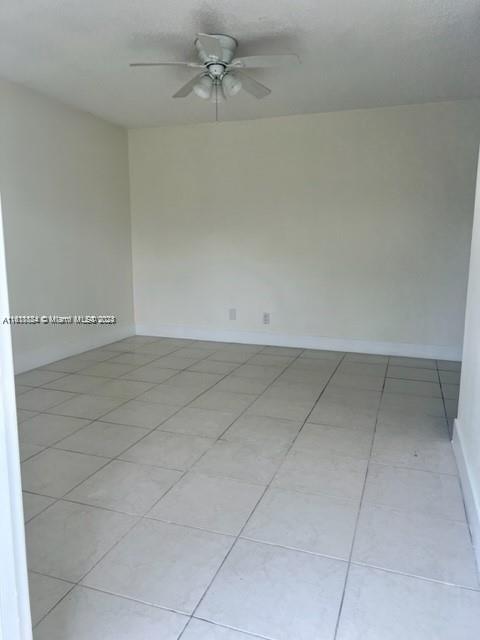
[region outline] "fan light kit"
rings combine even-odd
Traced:
[[[230,36],[221,34],[208,34],[198,33],[195,42],[198,58],[198,62],[141,62],[131,63],[130,67],[181,66],[200,69],[202,70],[175,93],[172,98],[184,98],[193,93],[200,98],[214,102],[216,106],[216,113],[218,117],[218,103],[235,96],[243,89],[248,93],[258,99],[268,96],[271,92],[269,88],[245,73],[244,69],[257,69],[278,66],[284,66],[301,62],[295,54],[258,55],[243,57],[235,57],[235,53],[238,43],[236,39]]]

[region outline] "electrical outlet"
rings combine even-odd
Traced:
[[[268,312],[264,312],[263,315],[263,324],[267,325],[270,324],[270,313]]]
[[[229,310],[229,320],[234,321],[232,320],[236,320],[236,308],[232,308],[230,309]]]

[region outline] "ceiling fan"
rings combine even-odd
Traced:
[[[270,89],[244,72],[245,69],[256,69],[300,63],[298,56],[294,54],[257,55],[244,57],[235,57],[235,53],[238,43],[236,39],[228,35],[199,33],[196,37],[195,44],[199,62],[139,62],[131,63],[130,67],[177,66],[184,66],[202,70],[175,93],[172,98],[184,98],[193,92],[199,97],[206,100],[211,100],[217,104],[227,97],[233,97],[242,89],[258,99],[264,98],[271,93]]]

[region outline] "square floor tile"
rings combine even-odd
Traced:
[[[427,369],[436,369],[436,361],[431,359],[417,358],[406,357],[398,356],[391,356],[389,362],[390,365],[398,366],[413,367]]]
[[[364,502],[371,503],[408,511],[417,511],[434,516],[447,518],[460,521],[465,521],[465,512],[458,478],[455,476],[408,469],[375,464],[370,464],[365,490]]]
[[[177,357],[174,353],[167,355],[163,356],[156,361],[159,367],[174,369],[178,371],[186,369],[199,360],[199,358],[187,358]]]
[[[262,381],[269,383],[273,382],[278,376],[285,369],[285,365],[277,366],[266,366],[247,363],[235,370],[235,375],[239,377],[244,377],[263,380]]]
[[[346,405],[344,401],[335,399],[332,400],[321,397],[311,413],[308,417],[309,422],[318,424],[345,427],[355,429],[373,429],[375,425],[377,409],[368,409],[351,406]]]
[[[345,406],[352,407],[357,409],[374,410],[378,409],[381,397],[381,392],[372,390],[364,389],[344,388],[333,384],[329,384],[322,395],[321,400],[336,401],[343,402]]]
[[[63,597],[67,592],[73,588],[73,584],[59,579],[31,572],[30,571],[28,576],[30,600],[30,606],[32,621],[32,625],[36,625]]]
[[[34,457],[22,463],[22,485],[24,490],[52,497],[61,497],[75,486],[84,480],[106,463],[109,459],[54,449],[46,449]]]
[[[213,390],[209,390],[194,401],[191,406],[197,408],[199,408],[222,411],[228,411],[239,415],[258,397],[255,395]]]
[[[127,451],[121,456],[124,460],[178,470],[187,470],[206,451],[212,446],[214,440],[201,437],[190,436],[155,430]]]
[[[265,485],[269,483],[284,458],[287,448],[278,446],[265,447],[263,444],[251,443],[230,442],[219,440],[213,446],[194,466],[194,470],[208,474],[224,476],[231,478]]]
[[[190,366],[188,370],[202,372],[226,375],[235,369],[238,365],[234,363],[214,361],[212,360],[202,360]]]
[[[209,360],[232,363],[238,366],[244,363],[255,354],[253,352],[248,350],[244,351],[236,350],[232,350],[227,347],[216,351],[208,357]]]
[[[44,411],[71,399],[76,397],[74,394],[61,391],[39,388],[33,388],[25,393],[21,394],[17,400],[17,405],[20,409],[24,409],[34,411]]]
[[[126,374],[136,367],[135,365],[122,363],[105,362],[101,362],[90,366],[81,372],[85,375],[95,376],[111,378],[116,378]]]
[[[336,640],[477,640],[479,629],[480,592],[468,590],[360,566],[352,566],[350,570],[338,632]]]
[[[168,405],[184,406],[200,395],[202,391],[194,387],[180,387],[170,386],[170,380],[147,391],[138,398],[139,401],[154,403],[162,403]]]
[[[387,369],[387,366],[385,362],[379,363],[363,363],[344,360],[338,367],[337,372],[344,374],[349,374],[363,376],[371,376],[384,377]]]
[[[254,636],[231,629],[213,624],[205,621],[192,618],[182,636],[182,640],[254,640]]]
[[[479,588],[474,555],[467,523],[435,518],[425,514],[394,510],[379,506],[364,504],[361,510],[352,559],[361,563],[398,572],[474,588]]]
[[[293,402],[308,403],[313,405],[319,396],[324,385],[323,381],[320,385],[316,380],[300,382],[288,380],[281,377],[272,384],[265,395],[269,398],[281,398]]]
[[[70,436],[62,440],[56,444],[56,448],[82,453],[112,458],[117,456],[143,437],[150,432],[149,430],[140,428],[97,421]]]
[[[373,376],[360,374],[356,374],[337,372],[332,378],[330,383],[331,385],[345,388],[381,391],[384,383],[384,376]]]
[[[79,356],[81,359],[90,360],[94,362],[100,362],[108,360],[116,356],[118,352],[114,350],[110,350],[104,347],[101,347],[93,349],[81,353]]]
[[[324,494],[343,499],[358,501],[362,493],[368,461],[362,459],[336,455],[328,452],[322,456],[315,452],[296,451],[292,450],[288,455],[279,470],[273,482],[273,486],[300,491]]]
[[[154,640],[177,640],[188,618],[175,613],[82,587],[76,587],[41,623],[35,631],[35,640]]]
[[[442,398],[439,382],[429,382],[414,380],[404,380],[389,378],[387,378],[384,389],[386,393],[391,393],[410,394],[420,396]]]
[[[190,472],[158,502],[148,514],[149,517],[226,534],[237,535],[261,496],[264,490],[262,486],[250,484],[231,479],[208,476]]]
[[[105,382],[97,377],[83,374],[82,372],[78,374],[70,374],[44,385],[45,388],[53,389],[75,393],[90,393]]]
[[[439,380],[438,373],[435,369],[425,369],[413,367],[408,367],[392,365],[388,367],[387,374],[387,378],[393,378],[411,380],[425,381],[438,383]]]
[[[41,386],[48,383],[63,377],[66,374],[59,372],[38,369],[34,369],[15,376],[15,384],[33,387]]]
[[[373,438],[373,434],[368,430],[352,429],[341,427],[335,427],[306,423],[294,443],[293,449],[301,451],[324,453],[330,452],[337,455],[343,455],[367,459],[369,458]]]
[[[342,595],[347,565],[343,562],[287,549],[241,540],[235,546],[216,577],[197,611],[199,617],[244,631],[279,640],[315,640],[319,638],[333,640],[338,612]]]
[[[408,432],[413,436],[422,437],[429,439],[433,439],[444,438],[448,436],[447,425],[445,415],[441,416],[406,414],[400,411],[392,410],[382,410],[379,414],[376,429],[376,433],[390,433],[393,435],[401,435]]]
[[[134,365],[138,367],[143,366],[152,362],[157,359],[158,356],[155,354],[146,354],[134,352],[124,352],[126,353],[121,353],[110,359],[109,362],[115,363],[130,364]]]
[[[67,495],[67,499],[91,505],[137,515],[144,515],[181,476],[181,472],[117,460],[113,460],[112,462],[82,483]]]
[[[288,399],[284,399],[277,397],[270,397],[265,393],[248,408],[248,413],[254,415],[271,417],[276,418],[282,418],[294,421],[302,421],[306,419],[314,404],[314,400],[306,402],[293,401]]]
[[[358,504],[328,496],[302,493],[280,489],[269,489],[262,499],[242,534],[243,537],[328,556],[344,559],[348,559],[353,539],[358,509]]]
[[[179,407],[168,405],[131,400],[103,416],[103,421],[134,426],[143,428],[152,429],[158,426],[177,411]]]
[[[297,435],[302,423],[274,418],[246,414],[237,419],[223,435],[223,439],[230,441],[269,443],[285,445],[289,445]]]
[[[130,528],[136,521],[132,516],[69,502],[59,501],[49,507],[29,522],[26,526],[26,543],[29,568],[34,571],[70,581],[78,581]]]
[[[145,602],[173,609],[180,612],[191,613],[201,598],[232,544],[232,538],[218,534],[156,521],[143,519],[112,551],[106,555],[84,580],[85,585]]]
[[[30,493],[24,491],[22,495],[23,497],[23,503],[24,517],[25,523],[31,519],[46,508],[48,506],[54,502],[54,499],[43,496]]]
[[[446,433],[442,436],[438,434],[427,438],[423,434],[418,435],[414,430],[406,430],[402,433],[398,432],[394,433],[377,428],[372,455],[372,461],[374,462],[396,466],[401,466],[443,473],[456,474],[457,468],[451,444]]]
[[[75,417],[86,418],[92,420],[97,419],[110,411],[124,402],[122,399],[106,397],[102,397],[86,394],[78,395],[69,400],[58,405],[50,409],[50,413]]]
[[[122,379],[136,380],[154,383],[158,384],[163,382],[174,376],[177,372],[176,370],[163,367],[156,365],[156,360],[155,363],[143,366],[132,370],[123,376]]]
[[[230,425],[235,420],[236,415],[228,412],[216,411],[186,407],[174,415],[161,425],[163,431],[214,438],[218,438]]]
[[[421,396],[410,394],[385,392],[382,397],[380,408],[380,414],[384,409],[400,411],[406,415],[410,414],[439,416],[444,418],[445,412],[444,404],[441,398]]]
[[[145,392],[153,386],[153,384],[146,382],[133,380],[119,379],[117,380],[110,380],[106,382],[103,382],[91,391],[92,394],[102,396],[120,398],[127,400],[134,398]]]
[[[233,375],[229,375],[215,385],[215,391],[224,391],[238,393],[242,393],[258,395],[262,393],[269,385],[269,383],[257,378],[246,378]]]
[[[32,444],[48,446],[77,431],[83,427],[89,424],[89,420],[71,417],[48,414],[38,414],[33,417],[26,420],[19,425],[18,431],[20,441]]]
[[[75,373],[86,368],[90,366],[90,362],[81,358],[76,356],[72,356],[64,359],[59,360],[41,367],[41,370],[53,371],[67,373]]]
[[[207,373],[188,371],[183,371],[178,373],[168,381],[168,384],[175,387],[199,389],[199,392],[204,391],[212,387],[224,377],[220,374]]]

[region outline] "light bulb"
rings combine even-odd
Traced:
[[[222,81],[222,85],[226,95],[230,97],[234,96],[241,90],[242,86],[241,80],[235,76],[231,74],[226,74]]]
[[[209,76],[205,75],[194,85],[193,90],[196,95],[201,98],[207,100],[211,98],[213,86],[213,81]]]

